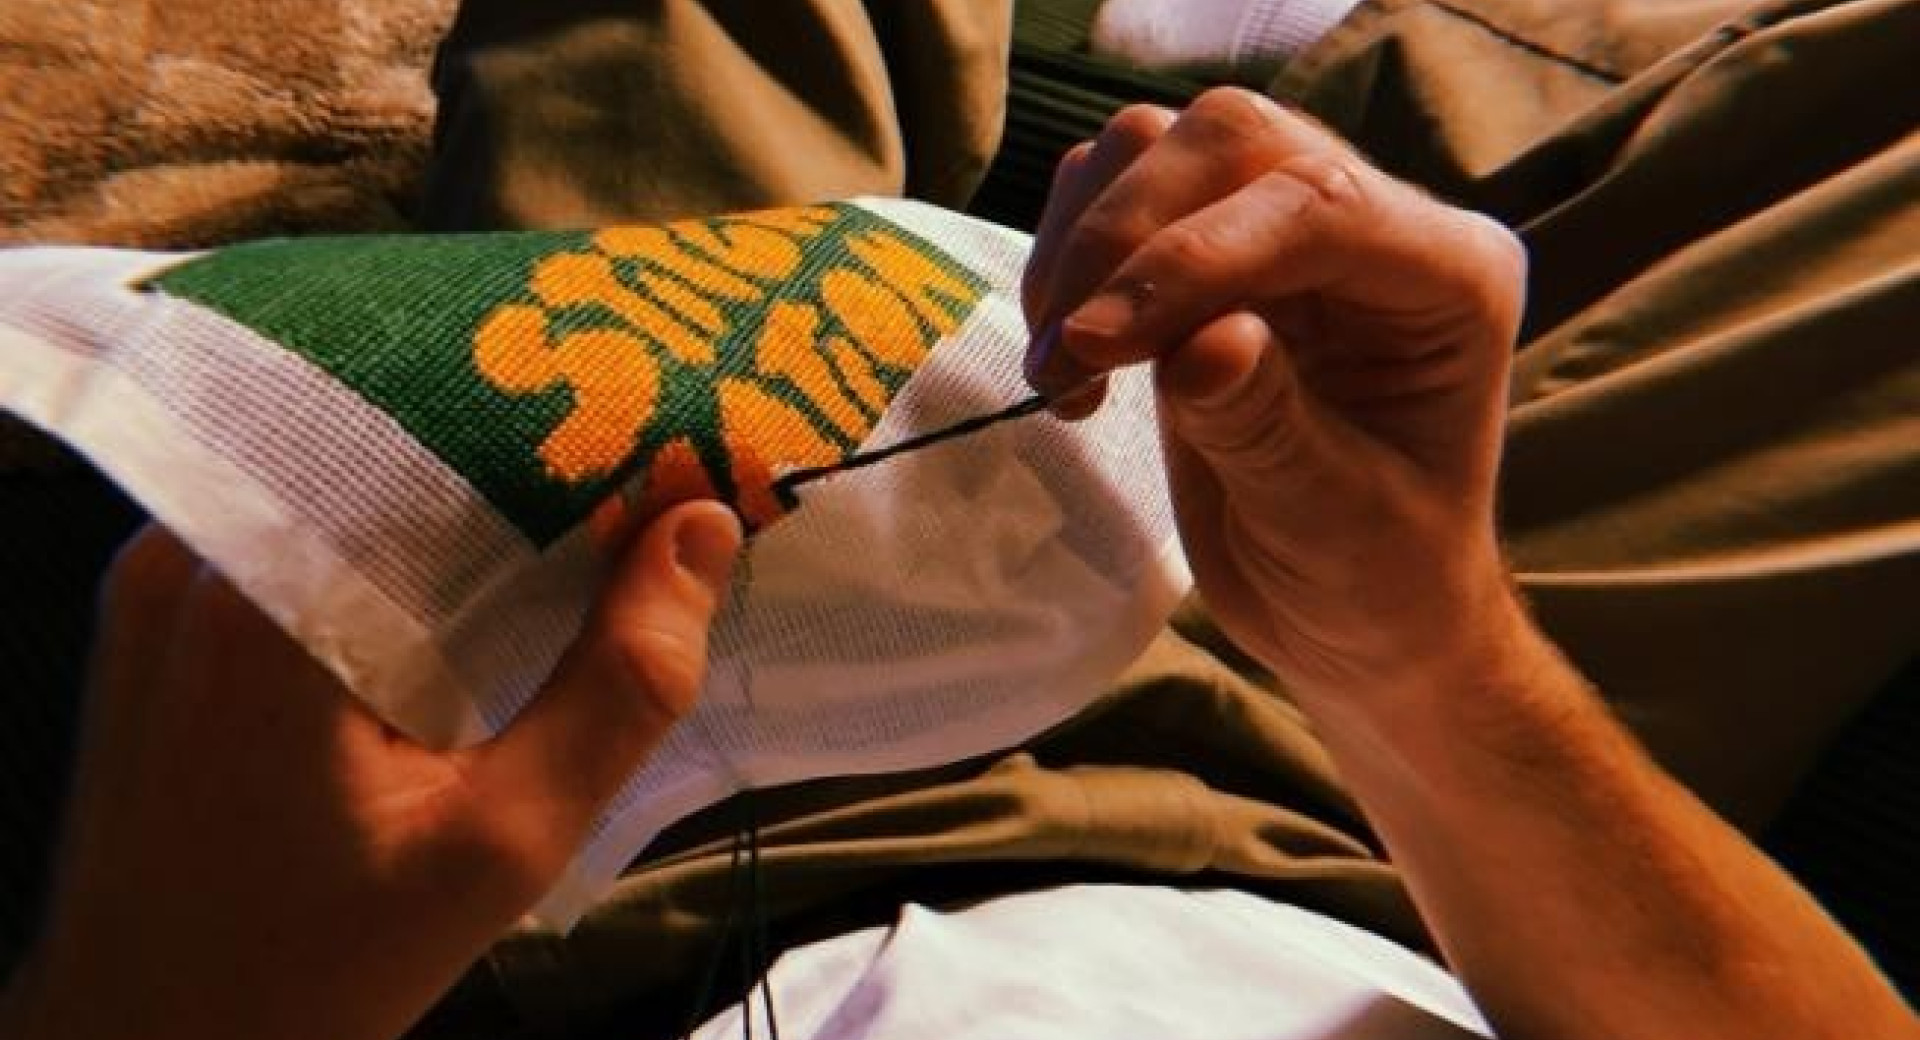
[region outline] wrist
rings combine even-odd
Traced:
[[[1536,781],[1540,790],[1564,790],[1571,777],[1616,768],[1618,755],[1594,756],[1593,747],[1618,745],[1618,727],[1591,688],[1532,621],[1516,593],[1510,591],[1467,626],[1459,627],[1452,648],[1414,661],[1361,696],[1301,698],[1299,702],[1372,819],[1384,826],[1383,814],[1397,816],[1395,829],[1402,832],[1446,831],[1485,797],[1518,798]]]
[[[1503,566],[1490,564],[1459,579],[1443,610],[1427,613],[1428,622],[1386,641],[1387,652],[1377,655],[1338,688],[1298,688],[1293,691],[1303,707],[1319,724],[1386,735],[1404,728],[1442,723],[1448,716],[1471,715],[1483,710],[1501,713],[1500,706],[1517,698],[1536,699],[1544,688],[1560,690],[1579,681],[1559,653],[1534,624]]]

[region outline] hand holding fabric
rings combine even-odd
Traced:
[[[92,674],[89,716],[58,886],[42,940],[0,1008],[0,1031],[14,1037],[383,1038],[401,1034],[558,877],[606,800],[692,704],[704,669],[706,634],[740,544],[739,524],[725,508],[709,501],[675,508],[633,541],[587,624],[540,695],[511,726],[486,744],[443,754],[416,745],[381,723],[260,612],[163,529],[149,528],[122,553],[108,582]]]

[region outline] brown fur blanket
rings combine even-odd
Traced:
[[[0,15],[0,243],[57,242],[168,248],[202,247],[263,235],[385,229],[403,226],[427,152],[433,109],[425,73],[435,44],[453,14],[453,0],[5,0]]]
[[[269,235],[387,230],[405,227],[428,152],[434,102],[426,80],[433,48],[453,16],[454,0],[3,0],[0,17],[0,244],[63,243],[158,248],[198,248]],[[11,419],[0,415],[0,473],[59,465],[64,453]]]

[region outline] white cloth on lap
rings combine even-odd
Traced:
[[[793,950],[780,958],[769,974],[781,1036],[799,1040],[1119,1040],[1462,1040],[1493,1035],[1459,984],[1439,967],[1385,939],[1310,911],[1227,890],[1189,892],[1157,887],[1081,885],[1004,897],[948,914],[908,905],[892,926],[866,929]],[[751,1006],[758,1035],[768,1035],[760,990],[751,999],[718,1015],[694,1034],[703,1040],[723,1040],[743,1034],[742,1006]]]

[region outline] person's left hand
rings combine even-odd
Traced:
[[[345,693],[327,672],[169,533],[151,528],[122,553],[107,584],[79,771],[54,897],[40,945],[16,980],[0,1028],[8,1037],[370,1040],[398,1036],[558,878],[604,803],[693,701],[704,669],[707,632],[741,541],[739,524],[723,506],[703,502],[676,508],[657,521],[626,551],[591,618],[540,695],[506,731],[485,744],[455,752],[429,751],[391,730]]]

